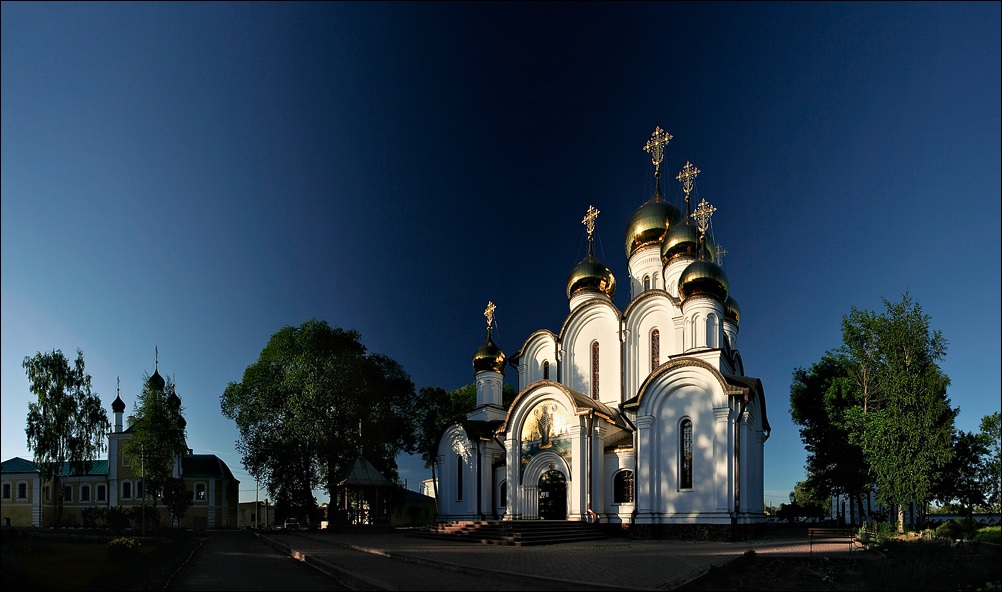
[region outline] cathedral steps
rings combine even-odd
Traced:
[[[533,520],[522,521],[491,521],[453,522],[436,524],[423,531],[414,532],[409,536],[463,541],[478,544],[487,544],[513,546],[549,545],[562,543],[601,540],[609,537],[596,526],[579,521]]]

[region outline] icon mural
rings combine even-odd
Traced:
[[[562,405],[552,400],[547,400],[539,403],[531,410],[523,425],[521,439],[521,467],[523,471],[533,456],[545,451],[551,451],[563,457],[570,467],[570,416]]]

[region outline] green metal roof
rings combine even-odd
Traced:
[[[31,461],[18,457],[16,457],[2,462],[2,473],[16,473],[39,472],[39,468]]]
[[[83,462],[75,463],[62,463],[62,469],[59,475],[66,476],[106,476],[109,471],[109,462],[106,460],[92,460],[89,470],[83,471]],[[2,473],[25,473],[32,472],[36,473],[40,472],[40,467],[33,462],[19,457],[2,462]]]

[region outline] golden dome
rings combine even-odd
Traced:
[[[663,200],[660,187],[657,187],[653,196],[636,210],[629,220],[627,226],[625,240],[626,253],[629,259],[639,248],[652,243],[662,242],[666,229],[677,224],[681,220],[681,215],[677,209]]]
[[[740,308],[735,300],[729,294],[725,302],[725,319],[732,321],[734,324],[738,324],[740,320]]]
[[[667,265],[681,258],[696,259],[699,254],[699,237],[700,233],[697,227],[691,224],[676,224],[668,229],[663,238],[660,251],[662,264]],[[716,260],[716,246],[708,236],[706,242],[707,258],[711,261]]]
[[[729,288],[729,283],[722,269],[712,261],[698,260],[689,264],[683,271],[679,279],[678,287],[679,295],[683,300],[693,296],[703,295],[713,297],[722,303],[726,301]]]
[[[567,297],[569,298],[579,290],[593,290],[605,293],[609,298],[613,297],[615,289],[615,279],[611,271],[593,256],[590,247],[588,256],[573,268],[568,277],[567,284]]]
[[[483,371],[491,371],[503,373],[505,361],[505,354],[493,342],[490,329],[488,329],[488,334],[486,342],[474,353],[472,362],[476,373]]]

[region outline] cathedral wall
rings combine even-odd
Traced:
[[[520,392],[534,382],[545,378],[556,381],[558,368],[556,350],[556,340],[554,335],[547,331],[540,331],[533,334],[522,348],[519,365],[519,376],[518,387]],[[548,378],[543,365],[549,363]]]
[[[662,296],[648,299],[637,303],[636,308],[630,308],[625,319],[624,399],[632,398],[651,372],[654,353],[652,346],[652,333],[656,328],[658,332],[659,350],[656,355],[660,364],[666,362],[669,356],[678,352],[681,346],[676,341],[673,318],[679,314],[678,309],[666,298]]]
[[[440,475],[439,506],[438,517],[442,520],[452,520],[473,519],[476,511],[476,451],[462,427],[454,424],[444,434],[439,444],[438,459]]]
[[[561,383],[572,389],[593,397],[593,344],[598,344],[598,400],[615,406],[621,402],[621,381],[620,368],[622,352],[619,336],[619,318],[610,306],[597,305],[580,307],[576,311],[565,325],[561,338],[563,349],[563,359],[561,363]]]

